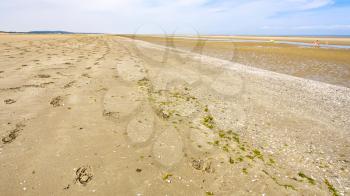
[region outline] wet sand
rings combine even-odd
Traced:
[[[244,39],[245,41],[246,39],[251,40],[264,40],[268,41],[272,40],[277,41],[284,41],[303,42],[307,42],[312,43],[316,41],[317,39],[322,44],[326,44],[345,45],[350,45],[350,37],[339,37],[319,36],[295,36],[297,37],[289,36],[199,36],[201,37],[205,37],[212,38],[210,37],[221,38]]]
[[[192,52],[202,54],[229,61],[276,72],[295,76],[341,86],[350,87],[350,49],[319,48],[305,47],[287,44],[272,43],[266,42],[243,42],[236,41],[232,43],[225,41],[210,41],[194,39],[187,39],[168,37],[169,38],[138,36],[136,37],[128,36],[134,39],[141,40],[161,45]],[[298,37],[293,39],[299,39]]]
[[[350,191],[349,165],[350,157],[350,90],[346,87],[265,70],[232,62],[226,59],[162,46],[118,36],[96,35],[0,35],[0,94],[0,137],[0,192],[5,195],[246,195],[347,195]]]

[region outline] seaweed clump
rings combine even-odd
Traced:
[[[214,118],[210,115],[208,115],[204,117],[202,123],[203,125],[210,129],[213,129],[215,124],[214,122]]]
[[[329,190],[332,194],[334,196],[339,196],[339,193],[338,192],[330,182],[326,179],[325,178],[324,182],[327,186]]]
[[[298,177],[299,175],[302,179],[303,178],[307,179],[310,184],[315,185],[315,180],[314,179],[310,177],[305,175],[304,173],[300,172],[298,174]]]

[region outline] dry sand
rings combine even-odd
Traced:
[[[176,50],[149,43],[116,36],[88,35],[0,35],[0,113],[1,138],[0,153],[0,194],[5,195],[333,195],[350,195],[350,131],[350,88],[343,87],[268,71],[186,51]]]

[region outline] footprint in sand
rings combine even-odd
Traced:
[[[40,78],[50,78],[51,76],[47,74],[39,74],[35,77]]]
[[[9,135],[2,138],[2,142],[5,144],[8,144],[12,142],[18,137],[20,132],[22,131],[25,126],[24,124],[18,123],[20,124],[16,124],[16,128],[10,131]]]
[[[68,83],[63,86],[64,90],[65,89],[72,87],[76,82],[77,81],[72,81]]]
[[[132,87],[122,86],[117,86],[108,90],[104,97],[103,103],[104,105],[104,113],[103,111],[104,116],[111,117],[118,119],[124,118],[134,113],[134,112],[139,106],[143,100],[142,96],[138,90]]]
[[[50,103],[53,107],[59,107],[63,105],[63,97],[59,96],[58,96],[54,98],[53,98]]]
[[[85,186],[86,185],[92,180],[93,176],[93,174],[91,166],[83,166],[79,168],[76,171],[75,183],[79,183]]]
[[[173,166],[181,161],[183,157],[183,143],[181,137],[178,133],[177,130],[172,127],[169,127],[161,133],[154,144],[153,149],[153,154],[155,158],[155,160],[165,167],[169,167]]]
[[[146,71],[144,67],[140,65],[130,65],[132,64],[128,62],[124,62],[120,64],[119,63],[117,69],[119,74],[123,80],[128,81],[137,81],[141,80],[146,77]]]
[[[7,104],[12,104],[16,102],[15,100],[11,99],[8,99],[4,100],[4,103]]]
[[[154,129],[154,116],[150,107],[151,106],[146,106],[135,118],[131,120],[127,126],[127,134],[132,143],[143,143],[148,141],[153,133]]]

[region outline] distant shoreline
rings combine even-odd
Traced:
[[[172,36],[192,36],[199,37],[197,36],[204,37],[255,37],[295,37],[316,38],[350,38],[350,34],[348,35],[277,35],[279,34],[274,35],[260,34],[262,35],[256,34],[257,35],[247,34],[197,34],[199,35],[193,34],[175,34]],[[123,33],[104,33],[84,32],[75,32],[60,30],[42,30],[44,31],[37,30],[39,31],[33,30],[35,31],[0,31],[0,33],[4,33],[25,34],[101,34],[120,35],[124,35],[129,36],[135,34]],[[160,36],[162,35],[156,34],[140,34],[142,33],[136,35],[141,36]]]
[[[333,45],[346,46],[350,46],[350,36],[348,37],[321,37],[323,36],[316,37],[312,37],[290,36],[238,36],[234,35],[230,36],[218,35],[204,35],[196,36],[175,35],[171,36],[168,36],[175,39],[206,39],[211,40],[209,39],[220,41],[228,41],[232,40],[236,41],[241,40],[244,42],[246,41],[267,42],[288,42],[293,43],[291,42],[302,43],[311,44],[315,42],[317,40],[319,41],[321,45]],[[165,37],[162,35],[135,35],[138,37]],[[133,35],[128,35],[131,36],[135,36]]]
[[[265,35],[182,35],[172,35],[169,37],[178,38],[184,38],[217,39],[229,39],[259,41],[268,41],[275,42],[273,41],[284,42],[289,42],[312,43],[318,40],[321,44],[326,45],[331,45],[350,46],[350,35],[282,35],[278,36],[270,35],[269,36]],[[58,35],[81,34],[99,34],[103,35],[108,33],[84,33],[64,31],[41,31],[19,32],[12,32],[0,31],[0,34],[24,34],[43,35],[54,34]],[[113,35],[129,37],[137,36],[138,37],[165,37],[164,35],[154,34],[108,34]]]
[[[61,31],[35,31],[23,32],[7,31],[9,32],[5,31],[0,31],[0,33],[9,34],[105,34],[103,33],[91,33],[77,32]]]

